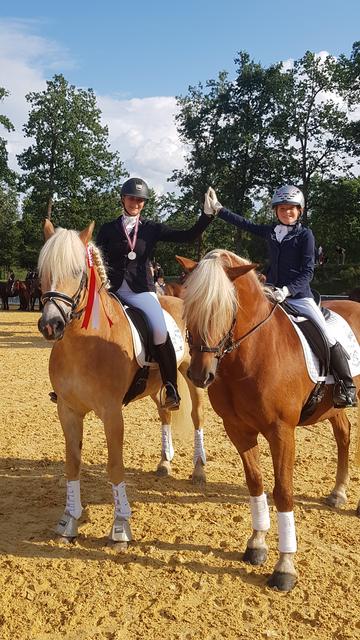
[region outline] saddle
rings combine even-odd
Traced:
[[[326,336],[320,327],[313,322],[311,318],[301,311],[301,313],[286,300],[279,304],[289,316],[290,315],[301,320],[296,320],[296,325],[303,333],[312,351],[317,357],[319,361],[321,379],[315,386],[302,409],[299,421],[305,420],[313,414],[317,406],[324,397],[325,389],[325,380],[330,370],[330,347]],[[330,314],[329,310],[321,306],[321,296],[319,292],[312,290],[315,301],[320,308],[325,320],[329,318]]]

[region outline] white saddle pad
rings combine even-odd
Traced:
[[[360,374],[360,346],[353,331],[348,323],[343,317],[331,310],[330,313],[330,318],[326,320],[329,334],[342,345],[350,357],[349,363],[351,374],[354,377]],[[306,318],[296,317],[288,315],[299,337],[303,350],[309,377],[315,383],[325,379],[320,374],[319,360],[311,350],[307,341],[304,335],[297,325]],[[325,380],[326,384],[333,384],[334,380],[333,375],[328,375]]]
[[[185,347],[184,340],[181,332],[173,317],[165,310],[163,308],[163,312],[168,332],[171,338],[174,348],[178,366],[184,358]],[[148,362],[145,358],[145,348],[138,332],[135,326],[127,314],[125,314],[128,320],[131,330],[133,342],[134,352],[137,362],[140,367],[148,366],[151,368],[158,368],[158,363],[155,361]]]

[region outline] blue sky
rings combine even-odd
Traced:
[[[19,0],[0,9],[0,85],[8,89],[12,95],[1,106],[1,112],[12,118],[17,130],[8,143],[12,162],[24,143],[20,130],[26,119],[27,109],[24,97],[27,92],[45,89],[45,81],[60,71],[75,86],[93,88],[98,98],[104,121],[109,127],[111,145],[118,149],[129,171],[146,177],[160,190],[167,189],[166,180],[174,168],[181,166],[184,151],[178,141],[174,121],[176,110],[175,96],[186,94],[188,87],[215,77],[225,68],[232,76],[235,70],[234,59],[239,50],[247,50],[251,57],[265,65],[298,58],[307,50],[349,54],[354,41],[360,38],[360,0],[303,0],[297,3],[281,0],[181,0],[176,3],[170,0],[136,1],[108,0],[98,3],[64,0],[60,2]]]

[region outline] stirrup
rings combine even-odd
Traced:
[[[178,410],[180,406],[180,401],[181,399],[175,387],[171,382],[168,382],[162,386],[160,394],[160,400],[161,408],[168,410]],[[163,396],[165,391],[165,397]]]
[[[347,388],[341,380],[334,385],[333,401],[334,407],[337,408],[356,407],[358,403],[357,401],[356,388],[355,386],[348,387]]]

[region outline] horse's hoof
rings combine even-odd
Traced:
[[[197,485],[202,485],[206,484],[206,475],[204,471],[200,473],[198,472],[193,472],[191,478],[192,484]]]
[[[57,537],[65,540],[73,542],[78,534],[78,519],[72,516],[69,512],[65,510],[55,529],[55,533]]]
[[[124,553],[127,551],[128,547],[128,542],[124,541],[122,542],[118,542],[109,539],[107,542],[107,546],[117,553]]]
[[[245,562],[255,566],[257,565],[261,565],[265,563],[267,559],[267,548],[251,548],[247,547],[243,555],[242,560]]]
[[[332,493],[328,495],[325,499],[325,503],[329,506],[334,508],[338,508],[342,506],[346,503],[347,499],[343,494],[336,493],[332,492]]]
[[[156,475],[159,477],[166,477],[171,476],[171,464],[168,460],[164,460],[159,463],[159,464],[156,470]]]
[[[297,577],[294,575],[289,573],[285,573],[274,571],[267,582],[268,586],[276,590],[287,592],[291,591],[294,587],[297,581]]]
[[[65,544],[70,544],[68,545],[75,543],[75,542],[77,538],[75,537],[56,536],[56,541]]]
[[[113,523],[109,536],[109,540],[113,543],[122,545],[126,544],[127,549],[127,543],[132,540],[132,535],[130,526],[128,520],[117,515]]]
[[[360,501],[357,507],[356,514],[359,518],[360,516]]]

